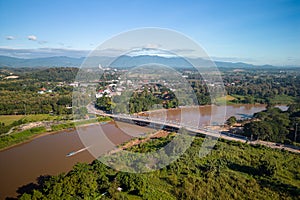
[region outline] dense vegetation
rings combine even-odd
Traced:
[[[252,146],[245,144],[235,142],[223,141],[219,141],[208,156],[200,159],[198,155],[203,138],[196,138],[186,153],[179,160],[160,170],[149,173],[139,174],[134,174],[119,172],[107,167],[97,160],[90,164],[77,164],[70,172],[56,176],[46,177],[40,177],[38,183],[33,190],[21,195],[21,199],[136,199],[273,199],[298,199],[300,194],[300,162],[299,155],[291,153],[285,151],[275,150],[260,146]],[[154,148],[168,141],[171,138],[160,138],[140,145],[132,149],[135,151],[145,152],[145,149]],[[117,190],[120,187],[122,191]]]
[[[169,89],[159,84],[153,85],[144,85],[139,91],[135,91],[131,94],[128,105],[128,111],[125,105],[127,105],[126,98],[126,94],[119,96],[109,97],[106,95],[97,99],[95,106],[99,109],[104,111],[109,112],[113,110],[116,113],[136,113],[150,110],[157,109],[156,105],[162,105],[162,107],[167,109],[170,108],[176,108],[178,105],[178,100],[173,92]]]
[[[182,70],[182,74],[186,76],[189,83],[194,92],[197,102],[193,102],[198,105],[217,104],[223,104],[221,103],[234,104],[238,103],[247,104],[257,103],[273,105],[278,104],[289,104],[297,102],[300,98],[300,73],[295,69],[288,69],[285,71],[280,71],[279,69],[273,70],[272,69],[266,70],[227,70],[222,73],[223,83],[217,83],[212,86],[207,85],[207,84],[199,72],[191,70]],[[159,104],[166,108],[170,108],[178,106],[178,102],[172,97],[175,101],[158,101],[158,99],[163,100],[167,100],[160,97],[156,99],[155,93],[156,91],[151,90],[149,91],[142,91],[134,93],[134,98],[131,99],[128,104],[130,113],[143,111],[151,109],[153,105]],[[118,105],[118,100],[111,100],[111,98],[106,96],[97,100],[97,107],[102,110],[107,111],[114,109],[114,107]],[[209,91],[217,89],[217,85],[222,85],[225,84],[225,89],[229,96],[217,96],[216,100],[211,99]],[[123,111],[127,109],[121,106],[119,110]]]
[[[58,84],[52,83],[48,83],[40,82],[32,80],[11,80],[9,81],[0,81],[0,93],[1,97],[0,108],[0,114],[12,115],[13,114],[43,114],[47,113],[64,114],[70,114],[72,110],[70,110],[65,107],[73,105],[72,104],[71,92],[73,91],[73,88],[67,85],[63,86],[58,86]],[[39,94],[38,92],[42,92],[43,90],[43,94]]]
[[[254,118],[251,122],[244,124],[244,133],[246,136],[255,140],[258,139],[268,141],[284,143],[291,144],[293,140],[293,142],[299,142],[300,138],[297,134],[296,126],[300,125],[300,104],[292,104],[287,111],[282,111],[278,108],[270,106],[267,110],[254,114]]]
[[[0,114],[10,115],[13,114],[34,114],[51,113],[59,115],[62,114],[69,114],[73,111],[69,109],[72,105],[72,98],[73,86],[69,84],[74,82],[78,68],[62,68],[25,68],[16,69],[10,68],[4,68],[0,69],[0,93],[1,97],[0,108]],[[286,71],[274,70],[228,70],[222,71],[222,76],[226,91],[230,95],[230,99],[224,99],[228,103],[254,103],[277,104],[288,104],[293,103],[299,100],[300,90],[300,74],[298,69],[287,69]],[[156,90],[146,91],[142,91],[134,93],[129,103],[129,108],[122,106],[118,106],[119,97],[114,96],[112,101],[110,97],[104,97],[97,100],[97,107],[106,111],[117,108],[116,112],[122,112],[128,108],[130,113],[148,110],[159,103],[161,107],[170,108],[178,106],[178,101],[172,92],[165,94],[161,91],[159,95]],[[211,102],[208,87],[199,73],[192,70],[182,69],[178,69],[187,79],[195,93],[197,100],[196,104],[203,105],[220,102]],[[112,70],[104,73],[101,77],[96,77],[100,81],[97,89],[105,89],[109,83],[111,83],[126,72]],[[87,77],[91,76],[90,80],[95,79],[96,74],[88,72],[81,72],[80,76]],[[4,79],[11,74],[19,76],[17,79]],[[160,87],[159,90],[164,90],[167,88]],[[45,94],[39,94],[42,90]],[[91,91],[91,95],[95,93],[95,91]],[[87,98],[83,96],[81,99]]]
[[[79,70],[78,68],[65,67],[61,67],[59,68],[51,68],[39,70],[35,71],[27,76],[29,78],[35,79],[39,81],[62,82],[73,82]]]
[[[70,67],[60,67],[48,68],[44,67],[34,68],[27,67],[21,68],[13,68],[1,67],[0,70],[0,79],[6,78],[5,77],[13,74],[19,76],[21,80],[22,79],[26,79],[28,80],[33,79],[38,81],[41,82],[47,81],[52,82],[72,82],[74,81],[76,76],[79,69],[78,68]]]
[[[75,77],[78,71],[78,68],[63,68],[29,69],[28,70],[22,69],[0,69],[0,94],[1,98],[0,107],[0,115],[17,115],[40,114],[66,115],[72,113],[72,95]],[[83,101],[87,98],[82,95],[77,97],[77,100]],[[7,79],[4,77],[8,77],[12,74],[19,77],[17,78]]]
[[[293,102],[296,97],[299,97],[300,93],[300,77],[299,70],[295,69],[289,70],[278,70],[269,70],[247,71],[242,70],[242,71],[229,72],[223,78],[226,88],[227,93],[236,97],[236,99],[232,101],[235,103],[253,103],[276,104],[288,104]]]
[[[217,199],[299,199],[300,193],[300,162],[299,155],[283,151],[233,142],[221,141],[216,145],[210,154],[204,158],[199,158],[198,153],[203,139],[199,137],[193,143],[186,153],[179,160],[160,170],[154,172],[141,174],[132,174],[120,172],[107,167],[96,160],[90,164],[77,164],[69,173],[48,177],[40,177],[37,185],[30,184],[34,189],[25,194],[20,194],[20,199]],[[225,86],[230,98],[223,100],[232,103],[269,103],[269,110],[255,114],[255,120],[245,124],[244,134],[255,139],[262,139],[277,142],[291,143],[293,141],[299,142],[299,135],[295,140],[296,125],[299,121],[299,105],[291,105],[286,113],[270,106],[276,103],[288,104],[297,102],[300,94],[300,80],[299,71],[295,70],[281,72],[269,70],[246,71],[242,70],[237,71],[227,70],[222,73]],[[0,69],[0,114],[10,115],[12,114],[23,115],[43,113],[49,115],[67,115],[71,113],[73,88],[70,84],[74,81],[78,68],[53,68],[49,69]],[[119,96],[114,96],[113,100],[107,96],[97,99],[96,106],[100,109],[107,111],[114,109],[118,112],[123,112],[126,108],[131,113],[152,109],[159,104],[166,108],[178,107],[178,101],[170,89],[160,87],[157,89],[142,89],[133,93],[130,99],[128,108],[119,107],[115,104],[124,100]],[[188,80],[196,95],[199,105],[212,104],[209,94],[208,89],[200,75],[191,71],[187,72],[182,71],[184,75],[188,75]],[[35,135],[47,130],[43,127],[37,127],[14,134],[1,136],[0,148],[21,142]],[[159,148],[169,142],[171,137],[157,139],[132,147],[130,151],[141,152],[148,152]],[[119,76],[115,71],[105,74],[98,87],[103,89]],[[0,131],[5,132],[12,127],[29,122],[20,118],[11,123],[0,122]],[[75,123],[69,123],[51,125],[51,130],[58,130],[75,127]],[[78,105],[85,105],[91,100],[79,95],[84,92],[79,91]],[[73,111],[84,118],[87,112],[84,106]],[[20,77],[16,79],[4,79],[12,73]],[[227,121],[228,125],[233,125],[237,119],[232,118]],[[94,119],[81,123],[92,123]],[[95,96],[95,90],[89,93]],[[118,191],[118,187],[122,188],[122,191]],[[88,86],[83,90],[88,91]],[[24,185],[24,189],[29,187]]]
[[[3,136],[0,136],[0,149],[2,149],[9,146],[23,142],[27,140],[33,136],[38,134],[46,132],[46,131],[45,127],[36,127],[34,128],[33,128],[19,132],[15,134],[11,134]]]

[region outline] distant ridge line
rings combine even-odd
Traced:
[[[78,58],[65,56],[57,56],[38,58],[20,58],[0,55],[0,67],[11,67],[15,68],[28,67],[80,67],[85,59],[85,57]],[[188,68],[187,64],[178,58],[170,58],[155,56],[142,55],[134,57],[126,56],[122,56],[122,58],[118,60],[120,62],[113,62],[111,67],[120,68],[126,68],[136,66],[145,62],[147,63],[147,61],[152,62],[156,61],[156,62],[160,63],[177,68]],[[289,67],[291,68],[300,67],[300,66],[285,66],[261,65],[257,65],[249,64],[241,62],[232,62],[214,61],[218,68],[237,68],[241,69],[258,68],[285,68]],[[98,67],[99,64],[106,66],[110,64],[115,58],[113,57],[100,56],[98,57],[91,57],[87,60],[89,65],[92,67]],[[201,58],[189,58],[195,63],[201,65],[201,64],[210,62],[212,62]]]

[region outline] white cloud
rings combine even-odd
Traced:
[[[28,40],[36,41],[37,39],[38,38],[34,35],[30,35],[26,38],[28,38]]]
[[[173,57],[177,57],[177,55],[176,55],[171,52],[159,49],[145,48],[138,48],[136,49],[135,49],[127,53],[126,55],[133,57],[138,56],[148,55],[149,56],[157,56],[169,58]]]
[[[16,38],[13,36],[6,36],[6,39],[9,40],[14,40]]]

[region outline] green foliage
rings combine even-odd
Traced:
[[[62,118],[65,116],[53,116],[46,114],[38,114],[36,115],[12,115],[14,116],[6,115],[1,115],[0,118],[0,134],[3,134],[8,132],[11,128],[24,124],[32,122],[40,121],[44,121],[57,120]]]
[[[105,116],[99,116],[98,118],[97,116],[97,121],[100,122],[105,122],[113,120],[109,117]]]
[[[99,98],[98,98],[96,102],[95,107],[100,110],[106,111],[107,112],[111,112],[112,108],[113,110],[112,106],[112,102],[110,97],[104,96]]]
[[[10,146],[16,144],[21,143],[25,141],[30,139],[33,136],[48,131],[43,127],[37,127],[15,133],[13,133],[6,135],[1,135],[0,138],[0,149],[2,149]],[[63,123],[59,124],[51,125],[51,131],[57,131],[65,129],[75,128],[77,126],[94,123],[111,121],[111,117],[101,117],[103,116],[92,119],[78,121],[74,123],[75,122]],[[12,127],[30,122],[33,120],[34,121],[37,119],[45,119],[40,117],[38,118],[34,118],[33,116],[25,117],[12,123],[12,124],[8,126],[4,126],[4,128],[7,127]],[[0,123],[0,128],[1,128],[1,124],[3,127],[3,123]],[[1,129],[2,132],[2,130],[6,130],[5,129]]]
[[[267,122],[261,121],[257,121],[253,122],[245,124],[244,129],[245,134],[248,136],[253,136],[253,139],[259,140],[266,140],[270,141],[271,138],[274,133],[273,132],[273,128],[271,124]]]
[[[57,131],[70,128],[74,128],[75,126],[75,124],[73,123],[66,123],[62,124],[52,125],[51,128],[52,131]]]
[[[120,184],[122,189],[123,189],[129,192],[130,193],[135,194],[141,196],[145,193],[147,185],[146,184],[147,181],[145,176],[142,174],[137,174],[125,173],[119,172],[116,178],[117,180]]]
[[[96,159],[91,165],[83,164],[77,164],[69,173],[51,177],[39,186],[42,189],[36,189],[28,193],[21,196],[21,199],[56,199],[217,199],[265,199],[298,199],[300,192],[300,162],[299,155],[292,153],[266,148],[267,147],[253,146],[231,141],[222,141],[218,142],[210,154],[203,158],[199,158],[199,152],[203,139],[196,138],[189,149],[179,159],[163,169],[149,173],[141,174],[135,174],[119,172],[109,168]],[[151,142],[153,147],[160,144],[160,140],[152,140]],[[139,147],[141,152],[148,145]],[[164,138],[165,141],[170,141],[171,138]],[[116,189],[122,188],[121,192]]]
[[[237,120],[235,116],[231,116],[231,117],[227,119],[226,124],[230,126],[232,126],[237,123]]]
[[[78,108],[73,108],[73,112],[75,120],[76,119],[83,119],[87,116],[88,112],[86,107],[80,107]]]
[[[67,84],[74,81],[78,68],[50,68],[48,69],[33,69],[22,72],[21,78],[16,80],[4,80],[0,81],[0,94],[1,98],[0,107],[0,114],[8,115],[19,114],[17,115],[32,114],[71,114],[71,110],[66,108],[68,106],[72,106],[72,98],[71,94],[74,88]],[[42,89],[46,89],[42,95],[38,93]]]
[[[270,70],[263,69],[261,70],[255,70],[239,72],[229,71],[224,74],[223,79],[227,93],[235,97],[235,99],[230,102],[239,103],[253,103],[276,104],[288,104],[296,102],[297,96],[299,99],[300,89],[300,81],[299,70],[287,70],[282,74],[278,69]]]
[[[78,72],[78,68],[66,67],[55,67],[57,68],[40,69],[31,73],[27,75],[28,77],[36,79],[40,81],[47,81],[64,82],[62,81],[70,82],[74,81],[76,76]]]
[[[269,106],[267,110],[254,114],[255,120],[245,124],[244,127],[244,135],[255,140],[257,139],[269,141],[285,143],[290,144],[295,138],[293,137],[295,133],[295,124],[300,122],[300,118],[297,116],[299,104],[293,104],[288,110],[283,112],[278,108]],[[300,141],[296,137],[296,141]]]
[[[154,105],[162,105],[162,107],[167,109],[170,108],[176,108],[178,105],[178,100],[173,92],[169,89],[163,86],[158,84],[158,85],[151,86],[153,85],[145,86],[144,85],[144,90],[140,92],[134,92],[131,97],[129,101],[129,112],[132,113],[136,113],[144,111],[152,110]],[[146,89],[150,86],[150,90]]]
[[[159,108],[156,105],[162,105],[160,106],[167,109],[170,108],[176,108],[178,105],[178,100],[173,92],[165,87],[160,85],[146,85],[142,91],[136,91],[132,93],[130,97],[127,102],[126,98],[127,92],[120,96],[108,97],[110,96],[105,95],[97,99],[95,106],[98,109],[108,112],[114,111],[116,113],[136,113],[150,110]],[[128,108],[126,107],[128,103]]]
[[[277,169],[276,162],[271,158],[265,159],[261,158],[259,161],[258,170],[261,176],[262,175],[271,176],[275,175]]]
[[[45,127],[37,127],[33,128],[17,133],[6,135],[0,137],[0,149],[2,149],[6,147],[11,146],[11,145],[20,143],[27,140],[33,136],[38,134],[41,133],[46,132],[46,131]]]

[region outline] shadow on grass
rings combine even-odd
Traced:
[[[263,187],[266,187],[276,192],[280,193],[284,193],[290,196],[295,197],[295,199],[299,199],[300,195],[300,188],[294,186],[289,184],[282,183],[281,180],[275,178],[271,179],[267,179],[266,177],[263,177],[258,180],[259,184]]]
[[[237,163],[231,163],[228,165],[229,169],[236,171],[243,172],[241,173],[246,173],[250,175],[255,176],[260,174],[260,171],[256,168],[250,166],[235,164]]]
[[[235,163],[231,163],[228,165],[229,169],[240,172],[249,174],[250,175],[254,177],[260,185],[262,187],[270,188],[269,189],[279,193],[286,194],[291,197],[295,197],[295,199],[299,199],[300,195],[300,188],[294,186],[289,184],[282,183],[282,181],[281,180],[271,176],[261,175],[261,172],[256,168],[250,166],[240,165]]]

